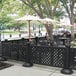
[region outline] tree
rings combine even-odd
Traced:
[[[1,17],[0,19],[0,23],[2,23],[2,24],[10,22],[12,20],[14,20],[10,17]]]
[[[21,16],[28,13],[31,14],[35,14],[41,17],[42,18],[48,17],[54,19],[59,19],[59,18],[63,13],[62,9],[61,8],[59,0],[20,0],[22,1],[14,0],[0,0],[1,7],[2,7],[0,11],[0,17],[3,16],[1,17],[6,16],[8,15],[6,14],[15,14],[13,13],[18,14]],[[52,29],[53,27],[51,23],[49,27],[49,25],[45,25],[48,26],[46,28],[49,35],[52,40]]]
[[[0,13],[1,15],[0,16],[4,16],[4,15],[7,16],[7,14],[16,14],[20,16],[22,16],[28,13],[32,13],[32,10],[28,8],[25,4],[18,0],[0,0]],[[4,13],[5,14],[3,14],[3,13]]]
[[[76,14],[74,13],[76,12],[75,9],[76,0],[60,0],[62,4],[62,5],[65,9],[67,13],[70,20],[70,23],[73,24],[75,19]]]
[[[67,13],[70,20],[70,22],[73,26],[75,20],[76,14],[76,10],[75,12],[76,8],[75,3],[76,5],[76,0],[60,0],[60,1],[66,12]],[[74,29],[72,25],[71,30],[72,34],[71,32],[72,35],[72,40],[74,40]]]
[[[35,13],[36,14],[42,18],[48,17],[49,18],[53,18],[51,19],[57,18],[57,19],[63,14],[63,10],[62,12],[59,4],[59,0],[21,0],[24,4],[31,8],[32,8]],[[52,31],[53,27],[51,23],[49,27],[49,25],[46,25],[46,29],[51,39],[52,39]],[[49,28],[50,28],[50,29],[49,30]]]
[[[54,19],[56,17],[62,16],[60,15],[64,13],[62,12],[59,4],[59,0],[21,0],[22,2],[28,6],[33,9],[33,12],[34,10],[36,14],[42,18],[47,17]]]
[[[5,25],[6,27],[8,27],[8,28],[13,28],[15,26],[15,24],[9,23],[10,21],[13,21],[15,17],[13,17],[13,14],[15,14],[21,16],[25,14],[26,9],[28,9],[23,3],[19,2],[18,0],[0,0],[0,23]],[[18,25],[20,25],[20,24],[17,23],[18,25],[16,27],[18,27]],[[22,24],[21,25],[22,25]]]

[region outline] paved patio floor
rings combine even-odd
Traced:
[[[5,62],[13,64],[15,65],[8,68],[6,68],[2,70],[0,70],[0,76],[76,76],[76,70],[72,70],[75,72],[73,74],[69,75],[65,75],[60,73],[61,68],[51,67],[49,66],[37,65],[36,64],[32,67],[24,67],[22,66],[23,62],[11,61],[7,61]]]

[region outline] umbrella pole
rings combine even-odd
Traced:
[[[28,22],[28,28],[29,40],[30,41],[31,32],[30,29],[30,19]]]

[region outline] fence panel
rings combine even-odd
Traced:
[[[2,42],[2,48],[0,50],[2,49],[2,56],[8,59],[12,59],[22,61],[28,61],[26,60],[30,58],[27,57],[30,57],[28,53],[28,51],[31,52],[31,61],[36,64],[40,64],[45,65],[57,67],[63,67],[64,65],[63,57],[64,58],[65,57],[64,52],[66,52],[66,48],[64,47],[55,47],[43,45],[30,45],[29,49],[30,47],[29,51],[28,48],[27,44],[17,43],[12,42],[8,41],[4,41],[6,42]],[[74,68],[76,67],[76,48],[71,48],[70,61],[70,66]]]
[[[32,61],[33,63],[47,65],[52,66],[63,67],[63,53],[65,49],[66,48],[57,47],[43,46],[31,46],[31,49],[33,57]]]

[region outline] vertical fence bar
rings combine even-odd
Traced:
[[[72,54],[71,59],[72,67],[75,71],[76,69],[76,48],[71,48],[72,50],[71,56]]]
[[[2,48],[3,45],[1,40],[0,43],[0,50],[1,52],[0,61],[6,61],[7,59],[3,56],[4,54],[4,52]],[[3,41],[6,43],[8,41]],[[6,48],[6,50],[7,50],[7,49]]]
[[[27,43],[27,56],[25,56],[26,60],[25,58],[25,63],[22,65],[25,67],[32,67],[33,66],[32,59],[32,52],[30,47],[30,43]]]
[[[61,73],[66,74],[72,74],[73,72],[71,68],[70,67],[70,56],[71,54],[70,45],[68,45],[67,44],[66,49],[64,52],[64,60],[63,60],[64,62],[64,66],[62,70],[61,69]]]

